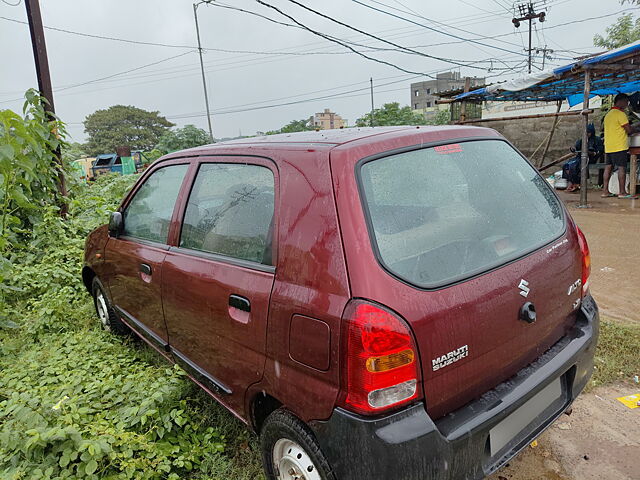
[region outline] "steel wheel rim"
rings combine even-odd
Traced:
[[[102,325],[106,330],[110,330],[109,315],[108,308],[106,303],[106,299],[101,291],[99,291],[96,296],[96,308],[98,316]]]
[[[321,480],[320,475],[315,465],[305,450],[292,440],[282,438],[277,441],[273,448],[273,464],[276,470],[277,480]]]

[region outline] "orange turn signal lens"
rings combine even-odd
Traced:
[[[366,361],[366,367],[368,371],[374,373],[388,371],[403,366],[411,364],[414,360],[415,355],[412,349],[407,349],[402,351],[386,355],[375,357],[369,357]]]

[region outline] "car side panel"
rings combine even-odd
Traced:
[[[341,315],[350,296],[345,262],[332,187],[328,152],[300,148],[274,151],[272,158],[277,162],[280,173],[280,192],[278,254],[275,282],[271,298],[267,339],[267,361],[263,381],[251,388],[247,398],[248,404],[258,393],[265,392],[275,397],[305,421],[328,418],[333,410],[340,385],[339,359]],[[328,349],[329,367],[323,371],[294,360],[290,353],[290,328],[292,319],[296,314],[324,322],[329,328],[328,342],[324,339],[321,346],[314,345],[316,355],[323,348]]]

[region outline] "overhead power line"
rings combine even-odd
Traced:
[[[111,74],[110,75],[94,79],[79,83],[56,88],[52,88],[54,92],[58,92],[100,82],[111,79],[134,72],[178,58],[182,57],[195,52],[192,50],[186,52],[143,65],[122,71]],[[0,101],[0,104],[23,100],[23,96],[9,100]]]
[[[288,0],[316,14],[329,19],[339,24],[357,32],[411,53],[428,58],[433,59],[460,66],[472,68],[482,69],[471,64],[459,62],[454,60],[430,55],[408,48],[366,32],[336,20],[301,4],[293,0]],[[311,28],[305,25],[280,9],[261,0],[254,0],[258,3],[266,7],[274,10],[310,32],[316,35],[339,44],[367,59],[390,66],[404,72],[420,74],[419,72],[413,72],[386,61],[375,58],[364,54],[356,50],[343,42]]]
[[[476,35],[476,32],[465,29],[451,24],[426,17],[414,11],[415,10],[407,9],[410,11],[402,10],[377,0],[370,0],[370,2],[383,6],[402,13],[412,15],[427,21],[433,24],[439,25],[445,28],[449,28],[469,34]],[[498,40],[501,42],[513,46],[518,46],[517,44],[509,41],[503,40]],[[446,34],[448,32],[442,32],[438,31],[438,33],[442,33]],[[399,3],[404,6],[402,3],[396,1],[396,3]],[[462,38],[460,37],[453,37],[456,38]],[[478,40],[476,39],[469,39],[472,40]],[[459,0],[464,2],[465,4],[464,0]]]
[[[466,64],[450,59],[427,54],[411,48],[403,46],[357,28],[336,19],[311,8],[295,0],[287,0],[290,2],[321,17],[347,28],[374,39],[393,46],[402,50],[421,56],[461,66],[469,67],[470,65]],[[259,3],[266,5],[262,0],[255,0]]]
[[[264,51],[202,47],[203,50],[207,51],[237,54],[262,55],[289,56],[328,55],[337,55],[350,54],[355,52],[333,51],[326,52],[318,51],[295,51],[291,52],[285,51]],[[101,35],[91,34],[53,27],[46,26],[43,28],[51,30],[74,35],[106,40],[149,46],[158,46],[172,48],[189,48],[196,49],[196,46],[149,42]],[[365,52],[384,51],[398,51],[395,49],[381,48],[370,45],[364,45],[347,40],[342,39],[341,41],[362,47],[372,49]],[[209,5],[225,8],[228,8],[242,12],[253,13],[246,10],[224,5],[214,4]],[[0,16],[1,19],[11,22],[26,25],[27,22],[2,16]],[[264,16],[258,14],[259,17],[268,18]],[[295,25],[291,25],[298,28],[302,28]],[[327,35],[329,37],[335,39],[335,37]]]
[[[308,27],[276,7],[259,0],[255,0],[259,3],[269,8],[273,9],[282,15],[288,18],[308,31],[316,35],[336,43],[369,60],[386,65],[409,74],[423,75],[423,73],[412,71],[383,60],[372,57],[356,50],[348,44],[332,38],[327,35]]]
[[[401,16],[378,8],[371,5],[369,5],[358,0],[351,0],[354,2],[365,7],[384,14],[425,28],[432,31],[461,40],[463,42],[468,42],[499,50],[510,53],[524,55],[523,53],[510,50],[500,47],[480,42],[476,40],[466,38],[447,32],[443,31]]]

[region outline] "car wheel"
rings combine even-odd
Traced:
[[[129,328],[116,316],[115,312],[111,306],[102,286],[98,279],[94,278],[92,286],[94,304],[98,318],[103,328],[108,331],[121,335],[129,334]]]
[[[260,438],[264,467],[268,480],[336,480],[329,465],[312,433],[307,426],[291,413],[283,409],[279,409],[270,414],[267,418],[260,433]]]

